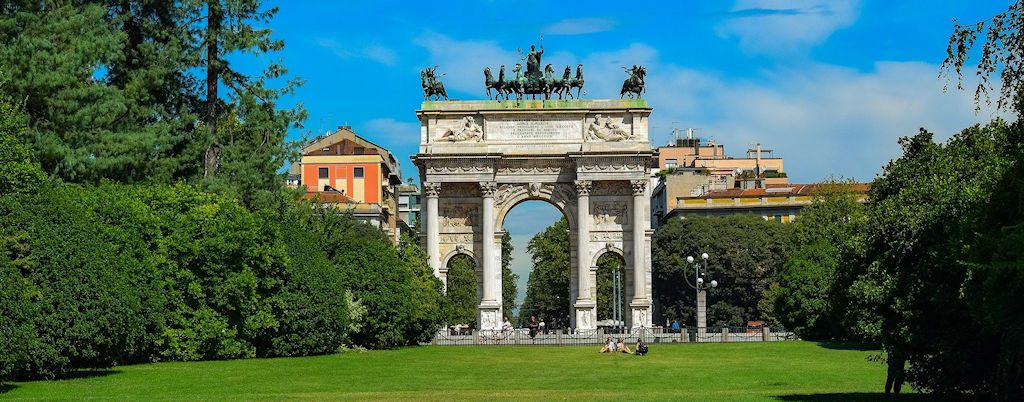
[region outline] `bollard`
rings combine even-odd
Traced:
[[[763,342],[767,342],[770,341],[770,329],[767,325],[762,327],[762,332]]]
[[[472,339],[478,343],[479,344],[485,344],[485,341],[480,338],[479,335],[479,331],[474,329],[472,332]]]
[[[564,330],[560,329],[556,332],[556,341],[558,344],[562,344],[563,340],[563,331]]]
[[[521,336],[522,332],[518,330],[513,330],[513,334],[514,342],[515,345],[520,345],[521,341]]]
[[[729,328],[727,327],[723,327],[721,333],[722,331],[722,338],[721,342],[728,342],[729,330]]]

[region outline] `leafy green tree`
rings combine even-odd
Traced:
[[[457,254],[449,259],[448,265],[447,282],[448,287],[446,296],[452,308],[448,321],[449,324],[475,324],[477,319],[478,291],[477,287],[478,281],[474,259],[466,254]]]
[[[786,260],[777,284],[771,285],[766,292],[761,306],[767,318],[792,330],[805,339],[848,339],[853,332],[846,314],[851,308],[848,290],[854,279],[863,272],[863,233],[867,218],[864,205],[852,188],[853,181],[831,178],[817,185],[813,203],[802,210],[797,220],[793,223],[798,249]]]
[[[291,356],[331,353],[352,342],[351,336],[358,331],[362,306],[358,305],[345,287],[346,280],[343,275],[330,260],[326,251],[321,248],[321,240],[316,229],[319,217],[313,214],[313,208],[307,203],[294,203],[275,220],[288,257],[287,274],[280,288],[280,293],[273,296],[274,315],[279,319],[279,327],[270,334],[269,344],[261,351],[260,355]]]
[[[443,284],[439,279],[433,275],[433,270],[429,267],[427,254],[413,237],[407,233],[402,233],[398,250],[400,259],[407,264],[412,274],[411,281],[414,305],[414,311],[411,324],[408,328],[406,337],[407,343],[429,342],[450,316],[451,307],[444,295]]]
[[[750,320],[764,317],[758,305],[764,292],[775,282],[785,260],[794,248],[793,226],[746,213],[721,217],[692,217],[671,220],[661,227],[652,240],[653,287],[657,305],[664,319],[681,322],[695,322],[695,290],[689,286],[694,280],[694,268],[685,261],[686,256],[698,257],[701,253],[709,254],[706,280],[717,280],[718,287],[708,292],[708,326],[739,326]]]
[[[26,143],[27,117],[22,111],[20,105],[12,101],[0,93],[0,194],[25,193],[32,191],[46,178],[37,164],[33,162],[32,152]]]
[[[628,302],[625,296],[625,291],[621,289],[625,288],[626,278],[624,261],[621,256],[615,253],[606,253],[597,259],[597,318],[601,320],[613,318],[614,288],[614,274],[618,270],[620,281],[620,287],[621,292],[620,299],[621,305],[624,310],[628,310]]]
[[[954,18],[954,29],[948,42],[947,55],[941,66],[940,77],[948,77],[951,71],[956,74],[957,88],[963,90],[963,70],[973,55],[977,61],[975,74],[979,80],[975,90],[975,102],[978,109],[982,103],[991,104],[990,93],[993,89],[992,76],[998,74],[995,81],[999,87],[999,94],[996,99],[997,109],[1014,109],[1020,111],[1020,101],[1017,97],[1021,87],[1024,67],[1024,41],[1021,37],[1021,24],[1024,20],[1024,2],[1017,0],[1008,6],[1007,10],[982,21],[960,25]],[[976,41],[979,34],[984,38],[980,50],[975,47]]]
[[[916,136],[902,138],[903,156],[887,165],[883,174],[872,183],[869,221],[866,234],[866,258],[870,263],[866,272],[850,287],[861,307],[859,329],[879,341],[890,355],[906,356],[910,363],[907,379],[916,387],[941,393],[991,392],[1000,372],[1014,366],[1002,366],[1005,348],[1015,344],[999,340],[1009,335],[1000,328],[989,329],[981,319],[986,313],[970,308],[974,302],[964,298],[968,291],[985,289],[969,287],[980,274],[998,270],[973,269],[967,253],[979,246],[977,232],[990,230],[978,224],[977,211],[988,211],[987,205],[1012,163],[1005,155],[1020,153],[1019,135],[1012,134],[1004,122],[997,121],[985,127],[975,126],[958,133],[944,145],[933,142],[932,134],[923,130]],[[1006,298],[997,294],[974,294],[996,300],[992,305],[1000,305]],[[1020,384],[1019,376],[1002,377],[1002,385]],[[1015,280],[1006,283],[1019,287],[1019,269]]]
[[[569,323],[570,300],[569,296],[570,274],[568,222],[563,218],[533,237],[528,244],[527,250],[531,255],[533,268],[528,279],[526,293],[519,317],[520,321],[528,320],[531,315],[544,319],[547,323],[556,320],[563,323]]]
[[[503,311],[505,316],[509,318],[514,323],[515,321],[513,314],[517,306],[518,286],[519,275],[511,271],[512,254],[514,247],[512,243],[510,234],[505,230],[502,237],[502,254],[501,258],[502,264],[502,289]]]

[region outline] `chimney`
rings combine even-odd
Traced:
[[[756,161],[757,173],[761,173],[761,144],[757,142],[756,147]]]

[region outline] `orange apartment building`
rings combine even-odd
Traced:
[[[359,136],[348,126],[341,126],[334,132],[314,138],[303,147],[300,162],[293,164],[292,169],[294,183],[307,187],[306,198],[320,197],[319,199],[351,212],[358,219],[380,228],[397,244],[404,222],[399,223],[396,192],[396,185],[402,184],[399,163],[388,150]]]

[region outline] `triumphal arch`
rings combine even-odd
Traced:
[[[421,126],[420,152],[411,158],[418,167],[426,201],[421,229],[433,272],[446,283],[448,260],[457,254],[466,254],[475,259],[480,275],[478,329],[499,330],[502,322],[501,226],[506,214],[518,203],[528,200],[543,200],[556,206],[567,217],[571,252],[570,290],[572,327],[583,330],[596,328],[596,283],[597,259],[605,253],[619,253],[626,263],[625,291],[631,313],[624,317],[629,328],[651,327],[651,290],[650,169],[655,163],[648,137],[648,120],[651,110],[643,99],[597,99],[593,100],[425,101],[417,112]]]

